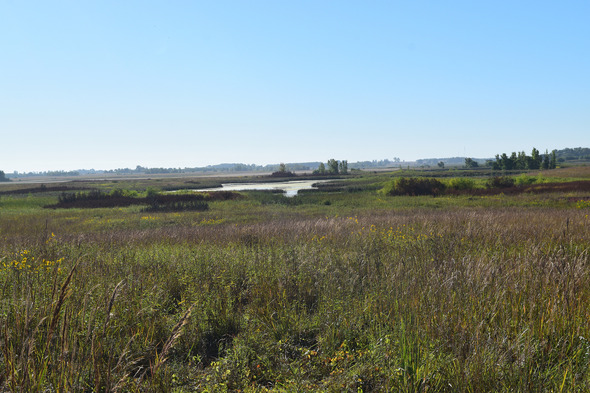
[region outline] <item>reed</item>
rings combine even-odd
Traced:
[[[261,205],[253,207],[260,215],[247,219],[245,200],[220,202],[205,213],[156,213],[147,220],[139,210],[49,211],[41,209],[1,216],[0,277],[1,390],[10,391],[281,391],[585,391],[590,389],[590,326],[590,221],[586,204],[541,203],[543,198],[527,199],[528,207],[516,197],[501,197],[495,206],[453,206],[470,200],[452,196],[445,209],[413,205],[397,209],[376,207],[379,202],[366,195],[370,206],[338,206],[338,202],[321,207]],[[431,203],[435,198],[412,200]]]

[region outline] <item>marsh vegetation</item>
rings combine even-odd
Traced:
[[[470,177],[474,182],[454,181],[455,187],[474,191],[417,196],[390,192],[398,177],[416,177],[408,173],[355,176],[290,198],[261,191],[240,193],[240,197],[206,199],[208,210],[146,211],[139,204],[43,209],[59,203],[61,190],[6,194],[0,198],[0,339],[0,386],[7,391],[348,391],[463,392],[486,391],[586,391],[590,389],[590,259],[590,193],[586,187],[588,171],[578,168],[571,172],[559,171],[559,177],[543,176],[544,192],[486,193],[488,178]],[[128,188],[118,196],[148,198],[146,188]],[[117,196],[119,184],[84,184]],[[550,186],[578,179],[574,188]],[[441,177],[447,191],[453,184]],[[78,200],[91,194],[83,189]]]

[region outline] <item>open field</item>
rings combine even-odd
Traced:
[[[290,199],[267,192],[243,192],[239,198],[206,198],[207,210],[146,212],[142,205],[95,208],[44,208],[57,203],[64,190],[50,189],[0,195],[0,391],[187,391],[479,392],[480,391],[590,391],[590,192],[584,187],[549,186],[551,177],[562,182],[590,178],[588,167],[543,172],[542,192],[445,194],[437,196],[389,196],[377,191],[405,171],[360,174]],[[150,198],[150,191],[195,188],[222,182],[214,178],[60,182],[72,192],[124,190],[126,196]],[[487,179],[474,176],[473,189],[483,188]],[[0,191],[18,191],[13,184],[0,187]]]

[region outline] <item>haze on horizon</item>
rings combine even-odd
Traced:
[[[2,138],[0,169],[7,173],[54,170],[135,168],[136,164],[148,167],[195,167],[230,162],[262,164],[346,159],[350,162],[397,157],[409,161],[421,158],[463,156],[483,158],[504,152],[588,146],[590,117],[590,2],[514,2],[420,1],[330,2],[222,1],[210,2],[113,2],[25,2],[7,1],[0,3],[0,45],[4,62],[0,62],[0,134]]]

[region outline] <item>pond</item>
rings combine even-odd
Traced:
[[[259,183],[236,183],[222,184],[222,187],[204,189],[192,190],[197,192],[218,191],[237,191],[260,190],[282,190],[287,197],[292,197],[297,195],[298,191],[308,189],[317,189],[312,185],[314,184],[326,182],[329,180],[298,180],[294,181],[275,182]]]

